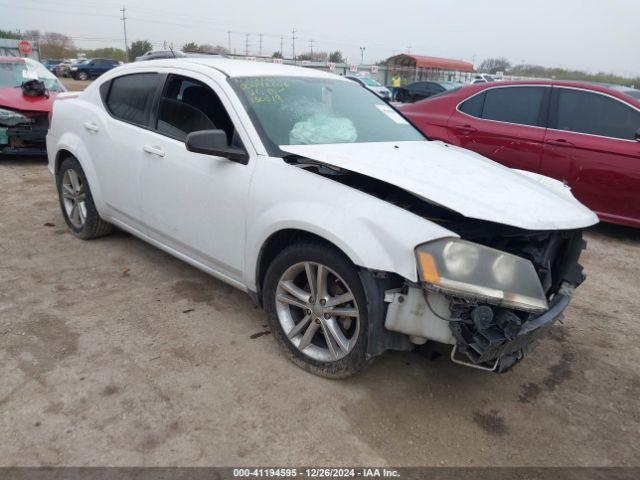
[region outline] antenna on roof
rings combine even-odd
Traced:
[[[171,44],[169,46],[169,50],[170,50],[173,56],[173,58],[177,58],[176,57],[175,53]]]

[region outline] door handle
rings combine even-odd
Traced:
[[[91,132],[95,133],[99,132],[99,126],[92,122],[84,122],[83,126],[84,126],[85,129]]]
[[[560,138],[561,139],[554,139],[548,140],[547,139],[546,144],[554,146],[563,147],[573,147],[576,145],[564,139]]]
[[[160,157],[164,157],[165,156],[165,152],[160,148],[156,146],[145,145],[144,144],[143,149],[146,153]]]
[[[477,128],[473,127],[470,125],[459,125],[454,127],[455,129],[461,133],[466,134],[474,133],[478,131]]]

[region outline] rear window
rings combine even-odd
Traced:
[[[158,83],[159,75],[155,73],[142,73],[140,74],[134,74],[118,77],[112,80],[107,100],[107,107],[113,116],[127,122],[143,126],[148,126],[152,102]]]

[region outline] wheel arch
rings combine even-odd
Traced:
[[[66,132],[57,142],[55,146],[55,155],[53,165],[53,174],[57,175],[64,160],[68,158],[73,158],[77,160],[81,167],[87,179],[98,212],[103,212],[105,207],[102,201],[102,194],[99,181],[92,160],[91,154],[79,136],[72,132]]]
[[[280,251],[290,245],[307,242],[331,247],[339,252],[352,263],[357,264],[345,251],[333,242],[316,233],[298,228],[284,228],[273,233],[264,241],[259,251],[255,268],[255,273],[256,285],[258,297],[261,302],[261,294],[264,281],[269,266],[276,257]]]

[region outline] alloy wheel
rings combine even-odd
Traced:
[[[355,297],[348,285],[337,273],[324,265],[313,262],[302,262],[289,267],[280,278],[276,291],[276,311],[281,327],[291,343],[303,354],[317,361],[330,362],[342,359],[352,351],[358,339],[360,328],[360,315]]]
[[[62,180],[62,191],[61,191],[64,208],[68,218],[71,223],[75,228],[80,229],[84,226],[87,215],[86,196],[85,187],[80,177],[76,171],[72,169],[67,169],[64,173]]]

